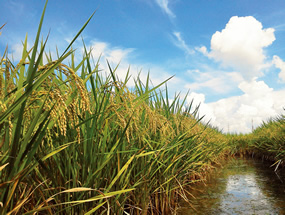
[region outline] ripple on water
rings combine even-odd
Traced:
[[[207,181],[206,186],[201,183],[197,184],[190,192],[197,198],[191,200],[192,205],[196,208],[196,212],[185,203],[181,203],[182,207],[178,210],[178,214],[184,215],[191,214],[216,214],[228,214],[232,215],[239,214],[253,214],[264,215],[268,214],[272,215],[279,214],[285,214],[285,184],[280,179],[285,177],[278,176],[274,173],[273,169],[261,163],[261,162],[250,159],[237,159],[227,163],[223,168],[219,169],[212,174]]]

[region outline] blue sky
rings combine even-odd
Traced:
[[[176,76],[167,84],[172,95],[176,92],[181,92],[181,98],[190,90],[187,102],[194,98],[195,104],[201,103],[200,114],[206,116],[206,120],[211,119],[212,124],[226,131],[247,133],[251,131],[252,121],[255,128],[263,121],[283,113],[285,88],[285,1],[277,0],[240,0],[236,1],[220,0],[201,0],[197,1],[167,0],[68,0],[49,0],[44,21],[43,37],[51,30],[48,44],[48,48],[55,55],[55,45],[62,51],[92,13],[97,11],[82,35],[86,44],[93,49],[93,55],[95,59],[102,55],[100,67],[106,69],[106,58],[115,66],[120,62],[118,73],[123,78],[130,65],[133,78],[141,71],[141,76],[144,80],[149,70],[154,84],[158,84],[174,74]],[[28,32],[30,47],[34,38],[45,1],[33,0],[7,0],[0,2],[0,25],[7,23],[3,29],[0,38],[0,54],[2,55],[7,44],[16,63],[21,53],[21,43]],[[79,39],[74,46],[77,50],[78,60],[82,54],[82,43]]]

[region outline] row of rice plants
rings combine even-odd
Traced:
[[[44,214],[90,214],[94,213],[129,214],[146,214],[150,211],[155,214],[161,212],[169,213],[179,198],[186,198],[186,187],[201,179],[213,162],[218,161],[229,149],[226,138],[218,131],[202,124],[195,116],[196,110],[192,111],[191,105],[185,109],[185,99],[180,102],[178,94],[171,103],[166,90],[161,92],[160,88],[167,80],[155,87],[151,87],[149,77],[144,84],[138,76],[134,90],[126,88],[130,78],[128,74],[123,81],[116,78],[116,69],[109,68],[109,75],[103,76],[98,63],[92,66],[93,60],[90,55],[90,50],[85,49],[84,57],[77,66],[74,62],[74,52],[70,47],[90,20],[88,20],[63,53],[55,60],[45,50],[46,41],[39,43],[40,33],[46,6],[45,6],[34,45],[32,49],[27,50],[27,36],[23,44],[22,59],[16,64],[9,60],[7,49],[0,59],[1,68],[0,77],[0,214],[31,214],[36,212]],[[70,59],[70,66],[63,63]]]
[[[254,130],[252,134],[248,135],[248,139],[250,140],[249,144],[251,152],[258,156],[275,162],[277,169],[280,164],[284,165],[285,155],[285,115],[280,115],[279,117],[273,118],[264,123],[256,129]]]
[[[272,162],[276,165],[276,169],[282,164],[284,167],[285,153],[285,115],[281,115],[275,118],[272,118],[266,122],[264,122],[251,133],[247,134],[227,134],[226,136],[228,139],[228,144],[231,149],[231,153],[234,155],[240,155],[244,156],[245,155],[263,159],[268,160]]]
[[[248,155],[250,150],[249,143],[249,139],[247,134],[240,134],[232,133],[231,133],[224,134],[226,139],[227,138],[229,150],[228,154],[232,156],[244,156]]]

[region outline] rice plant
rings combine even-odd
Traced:
[[[253,132],[250,136],[250,141],[249,145],[251,149],[251,153],[255,153],[256,156],[264,158],[275,162],[277,169],[280,164],[284,165],[285,153],[285,122],[284,115],[280,115],[279,117],[273,118],[264,123],[256,129]]]
[[[27,36],[23,44],[22,59],[15,65],[8,57],[8,49],[4,52],[0,60],[0,210],[1,214],[114,214],[151,214],[169,213],[174,210],[180,197],[186,199],[187,188],[197,181],[202,180],[209,169],[231,150],[228,140],[220,131],[202,123],[197,114],[197,109],[185,105],[186,97],[181,102],[179,94],[170,102],[166,83],[169,79],[163,81],[157,86],[152,86],[149,76],[144,84],[138,76],[135,80],[135,86],[132,90],[126,86],[130,78],[128,74],[122,81],[116,75],[117,68],[111,68],[109,64],[109,75],[104,75],[99,69],[99,62],[94,66],[90,63],[94,60],[84,44],[84,57],[76,66],[74,60],[74,52],[70,47],[86,26],[93,15],[87,21],[58,59],[52,59],[51,54],[44,51],[47,41],[40,42],[39,39],[46,6],[46,2],[32,49],[27,49]],[[70,66],[64,63],[69,58]]]

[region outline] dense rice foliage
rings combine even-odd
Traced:
[[[264,156],[269,159],[270,159],[279,163],[283,162],[285,159],[285,116],[281,115],[275,119],[272,119],[262,125],[254,131],[250,137],[251,141],[251,147],[252,152]]]
[[[130,78],[128,74],[122,81],[116,77],[116,69],[109,68],[109,75],[104,76],[98,68],[98,63],[93,66],[90,51],[85,48],[84,57],[77,66],[74,62],[74,51],[69,48],[88,23],[89,19],[62,55],[58,55],[58,59],[52,59],[51,54],[44,52],[46,42],[39,43],[41,27],[43,20],[42,16],[33,49],[27,50],[27,37],[23,44],[22,59],[16,63],[10,61],[7,49],[0,59],[0,214],[61,214],[106,214],[157,214],[162,213],[169,214],[175,207],[179,198],[186,198],[187,187],[203,178],[212,165],[227,155],[257,150],[261,153],[272,153],[278,161],[284,159],[284,119],[264,126],[254,132],[251,136],[225,135],[217,130],[201,123],[196,115],[197,109],[185,105],[185,99],[181,101],[177,95],[170,103],[167,90],[161,90],[167,80],[163,81],[160,85],[152,87],[148,77],[144,84],[137,76],[133,90],[126,87]],[[68,59],[71,64],[66,65]]]
[[[90,52],[85,50],[84,57],[78,65],[74,65],[74,52],[68,48],[58,59],[54,60],[49,53],[44,53],[45,43],[43,41],[38,49],[42,18],[34,46],[31,50],[27,50],[27,37],[23,45],[22,59],[16,64],[9,60],[6,50],[0,60],[0,103],[0,208],[1,214],[30,214],[36,212],[43,214],[88,214],[95,213],[128,214],[147,214],[148,210],[154,213],[163,212],[169,213],[179,196],[185,197],[184,189],[192,183],[203,178],[204,172],[228,150],[225,139],[222,134],[200,123],[195,117],[195,112],[190,112],[192,107],[184,108],[184,101],[179,101],[178,95],[170,104],[167,93],[159,90],[160,85],[151,88],[149,79],[143,84],[139,78],[135,79],[136,87],[131,90],[126,87],[129,78],[128,74],[123,81],[116,78],[116,69],[110,69],[108,76],[104,77],[98,69],[98,64],[92,67]],[[71,63],[67,65],[63,63],[68,57]]]
[[[232,147],[232,152],[236,151],[238,153],[242,154],[246,154],[271,161],[275,163],[277,169],[279,165],[284,166],[285,154],[285,118],[284,114],[279,116],[271,119],[264,123],[253,131],[252,133],[244,135],[230,135],[229,140],[230,140],[229,144],[235,147]],[[237,150],[233,149],[236,148]]]

